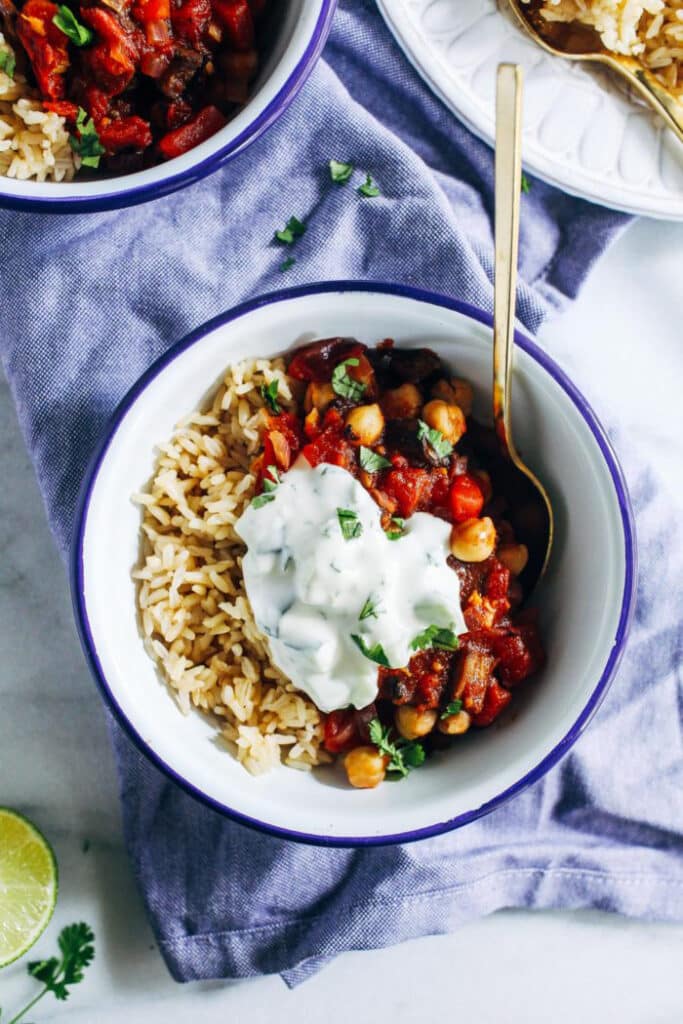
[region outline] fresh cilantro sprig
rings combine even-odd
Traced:
[[[331,180],[338,184],[343,184],[349,181],[353,174],[354,168],[353,163],[344,162],[333,159],[329,160],[329,168]]]
[[[355,511],[349,509],[337,508],[337,514],[340,527],[343,536],[346,541],[356,539],[362,535],[363,527],[358,515]]]
[[[359,453],[359,459],[361,468],[369,473],[377,473],[383,469],[391,467],[391,462],[368,447],[360,446]]]
[[[522,171],[521,180],[521,192],[528,195],[531,189],[531,185],[529,180],[526,175]]]
[[[52,23],[78,47],[83,47],[90,44],[93,40],[94,34],[92,30],[78,21],[71,8],[65,5],[61,5],[57,7],[57,12],[52,19]]]
[[[415,637],[410,645],[411,650],[422,650],[430,648],[435,648],[450,651],[454,651],[458,649],[459,645],[459,640],[456,634],[452,630],[435,625],[431,625]]]
[[[280,405],[278,401],[279,383],[277,379],[273,379],[268,385],[264,384],[260,386],[260,392],[263,399],[266,404],[275,415],[279,414],[281,410]]]
[[[435,428],[431,428],[422,420],[418,420],[417,436],[419,440],[426,440],[437,458],[442,459],[448,456],[452,453],[453,447],[452,443],[448,441],[440,431]]]
[[[441,720],[457,715],[462,710],[463,702],[457,698],[456,700],[449,702],[440,716]]]
[[[263,483],[263,492],[253,498],[251,504],[253,508],[259,509],[271,502],[275,499],[275,491],[281,482],[281,478],[276,466],[268,465],[267,470],[271,477],[264,476]]]
[[[378,618],[377,606],[371,594],[366,600],[358,617],[359,621],[363,621],[366,619],[371,617]]]
[[[357,192],[362,196],[366,198],[373,198],[380,195],[380,190],[378,186],[374,184],[370,174],[368,173],[366,177],[366,181],[358,187]]]
[[[351,634],[351,638],[364,656],[375,663],[387,668],[391,667],[385,652],[382,646],[379,642],[370,647],[368,646],[364,637],[356,634]]]
[[[376,746],[379,752],[388,758],[387,771],[399,773],[401,777],[406,777],[411,769],[421,766],[425,760],[425,750],[421,743],[414,741],[409,741],[399,737],[393,740],[391,727],[384,727],[379,719],[373,719],[369,724],[368,729],[371,742]]]
[[[397,516],[392,516],[390,522],[395,525],[396,529],[390,529],[386,531],[386,537],[391,541],[397,540],[404,536],[405,530],[405,519]]]
[[[333,371],[331,383],[334,392],[341,397],[355,401],[361,398],[366,389],[366,385],[359,381],[354,380],[348,373],[347,366],[359,366],[359,359],[353,357],[343,361]]]
[[[76,126],[79,136],[69,135],[69,142],[73,151],[81,157],[81,163],[86,167],[99,168],[100,157],[105,153],[105,149],[100,140],[92,118],[88,118],[87,112],[79,106],[76,122]]]
[[[14,75],[16,66],[16,59],[14,54],[8,49],[0,51],[0,71],[4,72],[9,79],[14,79]]]
[[[25,1016],[47,993],[51,993],[60,1001],[66,1000],[70,993],[70,987],[82,981],[85,969],[90,965],[94,958],[94,933],[88,925],[82,922],[69,925],[62,929],[58,937],[59,956],[54,956],[45,960],[30,962],[27,968],[29,974],[44,985],[33,999],[7,1023],[18,1024]]]
[[[291,245],[306,232],[306,225],[293,215],[288,221],[284,229],[275,230],[275,239],[285,245]]]

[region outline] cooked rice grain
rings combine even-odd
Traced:
[[[212,714],[241,762],[253,774],[265,772],[281,762],[304,770],[330,759],[322,747],[322,722],[317,708],[287,680],[271,662],[267,642],[256,627],[245,591],[241,570],[244,547],[233,526],[253,496],[255,481],[249,469],[259,449],[264,404],[259,386],[278,379],[281,406],[291,408],[294,402],[282,360],[248,360],[231,367],[209,408],[183,418],[173,438],[161,448],[153,481],[147,491],[132,496],[143,510],[143,565],[133,573],[138,585],[138,608],[147,650],[160,667],[182,710],[189,713],[193,707]]]

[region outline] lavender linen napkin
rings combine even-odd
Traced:
[[[140,208],[97,215],[52,217],[0,212],[0,237],[6,258],[0,283],[2,354],[58,545],[67,550],[78,486],[92,449],[116,404],[149,363],[192,327],[242,299],[283,284],[344,277],[408,281],[491,307],[492,158],[488,148],[470,135],[426,90],[393,43],[369,0],[342,1],[324,60],[282,121],[225,169],[189,190]],[[680,736],[675,670],[680,629],[673,601],[655,624],[653,589],[674,583],[681,566],[660,556],[658,579],[643,575],[639,618],[628,661],[593,727],[572,754],[540,783],[494,814],[455,833],[408,846],[368,850],[327,850],[275,840],[229,822],[192,800],[156,771],[113,724],[129,852],[159,944],[173,977],[183,980],[280,972],[294,985],[342,950],[379,947],[419,935],[438,933],[503,906],[552,907],[597,906],[633,915],[683,919]],[[575,200],[534,181],[524,204],[519,312],[529,330],[575,295],[585,273],[626,219]],[[629,463],[643,548],[655,558],[663,552],[658,479],[631,453]],[[377,180],[383,196],[370,200],[328,182],[328,158],[350,159]],[[309,223],[291,271],[279,272],[283,252],[271,244],[272,235],[293,213]],[[643,664],[648,666],[649,701],[643,703]],[[625,768],[617,779],[609,768],[616,756]]]

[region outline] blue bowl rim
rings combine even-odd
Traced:
[[[593,434],[612,478],[621,516],[625,549],[625,569],[622,602],[614,642],[602,673],[583,710],[565,735],[539,763],[505,790],[480,806],[442,822],[402,833],[375,836],[343,837],[310,834],[273,825],[248,816],[207,795],[173,769],[148,745],[122,710],[110,688],[100,664],[85,605],[84,590],[83,542],[91,496],[99,471],[114,437],[124,417],[150,383],[172,362],[188,348],[216,329],[263,307],[316,294],[358,292],[384,294],[406,298],[457,312],[492,329],[492,315],[468,303],[407,285],[380,282],[339,280],[311,284],[273,291],[247,301],[213,318],[181,339],[158,358],[131,388],[117,407],[84,476],[76,508],[70,558],[70,582],[75,619],[83,651],[104,700],[128,736],[142,753],[173,782],[211,809],[239,823],[276,837],[324,847],[367,847],[407,843],[436,836],[463,826],[489,813],[539,780],[565,755],[578,739],[598,709],[621,662],[634,611],[637,579],[637,552],[634,519],[624,474],[609,439],[588,402],[559,366],[538,345],[519,330],[515,332],[516,344],[540,365],[568,395]]]
[[[64,213],[101,212],[128,207],[163,197],[201,180],[216,171],[254,141],[286,111],[304,84],[314,67],[328,38],[338,0],[321,0],[320,13],[310,39],[301,58],[279,91],[255,119],[251,122],[235,137],[214,153],[180,173],[172,174],[160,181],[135,187],[124,187],[93,196],[32,197],[3,193],[0,179],[0,208],[42,213]],[[112,183],[125,182],[128,175],[110,178]]]

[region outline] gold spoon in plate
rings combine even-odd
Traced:
[[[542,17],[539,0],[526,3],[521,0],[509,0],[509,5],[523,29],[539,45],[549,53],[571,60],[600,63],[621,75],[664,121],[679,139],[683,142],[683,104],[670,94],[654,73],[647,68],[635,57],[616,53],[606,49],[598,33],[593,27],[577,22],[568,23],[547,21]]]
[[[493,338],[493,407],[495,428],[501,454],[502,490],[509,500],[510,517],[517,539],[527,545],[529,558],[520,580],[526,595],[532,590],[547,567],[551,552],[554,533],[553,509],[546,489],[520,456],[514,444],[511,427],[511,370],[513,361],[521,185],[521,134],[522,68],[513,64],[502,64],[498,67],[496,102],[494,329]]]

